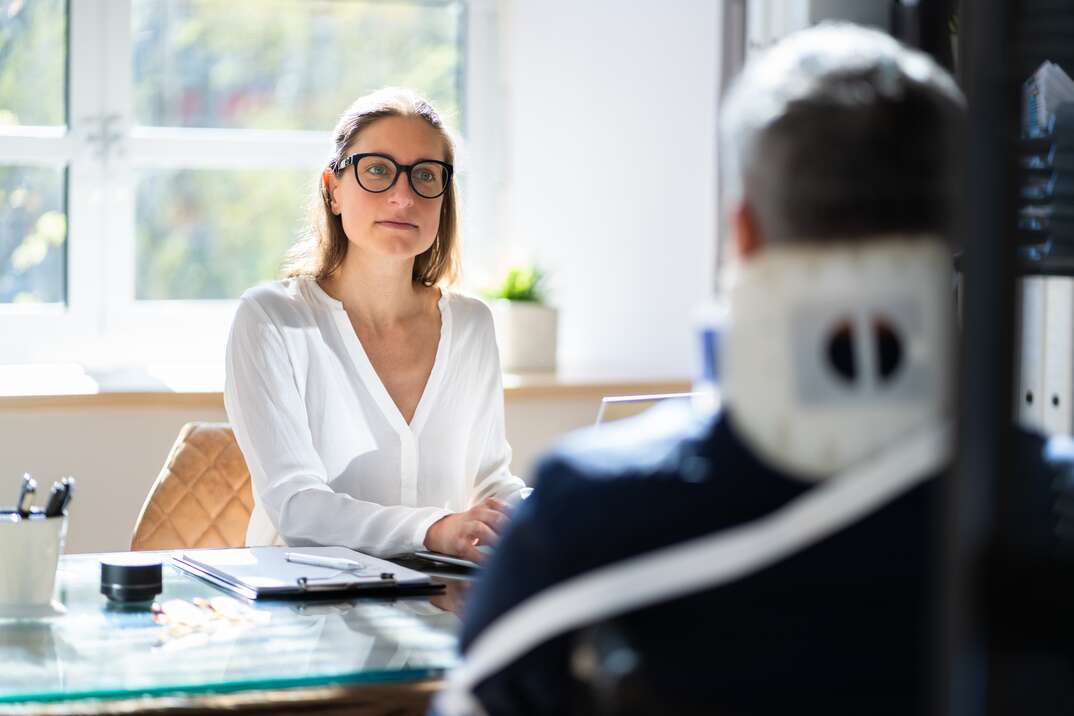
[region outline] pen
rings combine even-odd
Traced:
[[[55,481],[51,488],[45,509],[45,516],[50,517],[59,516],[62,512],[63,505],[67,492],[66,486],[60,481]]]
[[[69,476],[62,478],[61,483],[65,486],[65,490],[62,504],[60,510],[60,514],[64,514],[67,512],[75,486],[75,478]]]
[[[343,571],[357,571],[365,569],[365,565],[355,560],[340,558],[325,557],[300,553],[293,553],[289,552],[285,554],[285,560],[289,562],[335,569]]]
[[[36,491],[36,482],[29,473],[25,473],[22,479],[16,507],[21,517],[25,518],[29,516],[33,497]]]

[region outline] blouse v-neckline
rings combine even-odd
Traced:
[[[366,388],[373,397],[385,417],[405,443],[413,440],[419,435],[439,391],[451,338],[451,314],[447,293],[441,288],[437,305],[441,319],[440,334],[433,365],[409,424],[388,391],[368,356],[353,326],[342,302],[330,297],[315,280],[309,279],[310,287],[332,310],[337,329]]]

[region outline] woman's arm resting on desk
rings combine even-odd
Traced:
[[[509,506],[504,502],[494,498],[488,498],[466,511],[448,515],[440,519],[429,527],[425,541],[426,547],[433,551],[455,555],[479,563],[485,559],[486,555],[477,549],[478,545],[494,546],[499,541],[499,534],[507,523]]]
[[[431,525],[451,514],[448,510],[431,507],[386,506],[360,500],[346,494],[337,493],[325,486],[318,489],[302,489],[292,493],[285,503],[278,522],[280,533],[286,543],[292,546],[343,545],[374,556],[387,557],[409,553],[426,548],[426,537]]]

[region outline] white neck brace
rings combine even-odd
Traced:
[[[757,256],[740,264],[730,281],[729,302],[730,317],[721,346],[721,396],[737,433],[767,462],[804,479],[821,480],[867,457],[917,425],[948,416],[951,402],[951,348],[954,309],[950,252],[938,238],[893,236],[852,245],[811,244],[766,248]]]

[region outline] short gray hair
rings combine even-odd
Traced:
[[[726,95],[721,113],[720,158],[725,205],[746,202],[766,242],[855,239],[884,234],[949,233],[960,188],[965,100],[951,76],[924,53],[908,48],[884,33],[844,23],[827,23],[790,35],[747,64]]]

